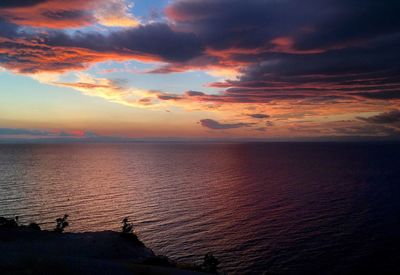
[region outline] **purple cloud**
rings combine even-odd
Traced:
[[[260,114],[256,113],[258,114],[250,114],[249,116],[253,118],[262,119],[269,118],[270,116],[266,114]]]
[[[202,126],[209,129],[218,130],[233,129],[237,128],[248,127],[252,125],[252,123],[221,123],[215,120],[211,119],[203,119],[199,121],[201,125]]]
[[[393,111],[386,112],[373,116],[365,118],[363,117],[359,117],[360,120],[362,120],[366,122],[378,124],[395,124],[399,123],[400,125],[400,110],[391,110]]]

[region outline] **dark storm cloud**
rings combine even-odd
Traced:
[[[211,119],[203,119],[199,121],[201,122],[200,123],[203,127],[208,128],[214,130],[220,130],[233,129],[237,128],[248,127],[252,125],[251,123],[221,123],[215,120]]]
[[[297,48],[301,49],[324,48],[333,45],[339,46],[347,44],[360,43],[368,41],[373,42],[378,37],[384,38],[385,36],[397,33],[400,22],[399,12],[400,8],[400,2],[396,0],[376,1],[378,0],[366,0],[361,2],[357,0],[332,0],[321,3],[325,6],[326,17],[315,16],[320,18],[314,23],[318,30],[298,37],[296,44]],[[310,2],[316,2],[315,0]]]
[[[194,0],[179,0],[172,3],[167,9],[167,14],[183,29],[189,29],[198,34],[210,45],[219,48],[228,48],[234,46],[252,48],[263,46],[273,38],[282,37],[295,37],[297,49],[315,49],[325,48],[333,45],[337,46],[346,43],[352,43],[358,39],[374,39],[379,36],[397,32],[400,21],[398,14],[400,7],[400,2],[396,0],[379,1],[375,0],[366,0],[361,3],[357,0],[329,0],[325,1],[313,0],[296,1],[292,0],[279,1],[273,0],[268,1],[262,0],[245,1],[239,0],[216,0],[212,1]]]
[[[391,92],[400,85],[400,54],[398,50],[400,46],[400,15],[400,1],[391,0],[387,1],[366,0],[361,2],[354,0],[329,0],[325,1],[311,0],[297,1],[293,0],[279,1],[269,1],[257,0],[251,1],[229,0],[201,1],[197,0],[181,0],[173,2],[166,12],[175,22],[177,29],[190,30],[198,35],[206,47],[230,64],[247,64],[238,80],[225,82],[225,87],[230,87],[225,94],[230,102],[233,96],[239,101],[255,98],[247,96],[254,92],[249,88],[257,88],[260,99],[265,98],[260,94],[280,91],[283,98],[289,98],[293,91],[350,93],[348,92],[379,91]],[[240,88],[233,94],[231,88]],[[370,99],[376,98],[365,96]]]
[[[236,92],[241,91],[241,94],[249,94],[251,88],[256,88],[260,92],[280,91],[289,95],[296,91],[321,92],[330,92],[335,91],[340,93],[365,91],[368,90],[383,91],[392,92],[393,89],[398,89],[400,84],[400,63],[393,61],[396,60],[400,61],[400,53],[395,46],[390,45],[376,49],[359,49],[353,48],[336,50],[320,53],[303,55],[299,54],[265,54],[263,57],[271,62],[257,63],[249,66],[243,71],[243,75],[239,80],[227,82],[227,86],[236,87]]]
[[[330,76],[337,76],[344,77],[349,74],[352,74],[349,84],[353,81],[366,80],[366,78],[371,76],[364,76],[360,75],[373,72],[380,77],[384,72],[387,77],[393,77],[396,81],[400,80],[397,73],[400,71],[400,65],[394,62],[392,58],[399,59],[400,55],[398,48],[399,44],[393,45],[386,45],[379,48],[370,49],[368,48],[352,48],[336,50],[325,52],[305,55],[297,54],[287,54],[283,53],[275,54],[266,54],[262,57],[271,62],[258,63],[250,67],[245,70],[246,75],[241,79],[246,81],[257,80],[261,77],[272,74],[277,80],[292,80],[295,84],[297,80],[300,83],[314,80],[316,82],[322,79],[328,83],[336,83],[341,84],[340,79],[331,79]],[[301,79],[302,75],[312,77],[311,79]],[[318,78],[318,75],[323,75],[324,77]],[[359,80],[355,74],[359,74]]]
[[[274,31],[273,21],[282,20],[277,12],[277,8],[270,8],[276,6],[272,1],[248,1],[228,0],[222,1],[218,0],[214,1],[197,1],[175,1],[167,10],[167,14],[178,23],[178,27],[189,29],[200,35],[207,44],[215,48],[223,49],[231,47],[236,45],[237,46],[253,48],[263,44],[266,38],[272,38]]]
[[[46,41],[48,45],[55,46],[77,47],[100,52],[120,51],[121,53],[144,54],[157,56],[168,61],[181,61],[188,60],[201,54],[202,50],[202,46],[194,34],[173,31],[168,25],[161,23],[155,23],[125,30],[112,32],[108,35],[95,32],[87,33],[83,33],[79,32],[74,35],[70,35],[60,32],[54,32],[49,35]]]

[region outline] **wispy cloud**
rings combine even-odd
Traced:
[[[49,129],[37,129],[15,128],[0,128],[0,138],[18,138],[22,137],[29,138],[49,138],[47,137],[56,138],[63,138],[67,137],[72,138],[80,138],[97,137],[98,135],[92,132],[79,130],[71,130]]]

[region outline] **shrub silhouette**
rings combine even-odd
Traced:
[[[31,223],[30,223],[28,227],[35,230],[40,231],[41,231],[41,228],[37,223],[33,222]]]
[[[133,231],[133,224],[129,222],[129,220],[126,216],[122,221],[122,227],[121,236],[124,238],[137,245],[144,246],[144,244]]]
[[[220,262],[219,261],[213,254],[209,252],[204,257],[202,267],[205,272],[212,273],[217,273],[218,266]]]
[[[64,218],[57,218],[56,221],[56,226],[54,230],[54,232],[61,233],[63,233],[65,228],[69,226],[68,217],[68,215],[66,214],[62,217]]]
[[[19,226],[18,219],[19,221],[19,217],[17,216],[14,217],[16,218],[8,218],[0,217],[0,227],[7,228],[17,228]]]
[[[28,225],[20,224],[19,221],[19,217],[17,216],[13,217],[15,218],[10,218],[0,217],[0,228],[28,228],[40,231],[41,230],[40,226],[36,223],[33,222]]]
[[[122,222],[122,233],[124,234],[128,234],[133,233],[133,224],[128,221],[130,220],[126,217],[125,217]]]

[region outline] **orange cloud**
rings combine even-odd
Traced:
[[[12,71],[23,73],[56,72],[64,72],[72,70],[82,70],[88,68],[91,64],[111,60],[118,61],[135,60],[145,62],[158,62],[162,60],[161,58],[151,54],[141,53],[127,50],[119,52],[110,50],[102,52],[78,47],[55,46],[51,46],[39,40],[34,39],[30,40],[21,38],[8,38],[0,37],[0,55],[5,56],[6,62],[2,62],[3,67]]]
[[[0,9],[0,15],[7,20],[15,24],[36,27],[60,28],[79,27],[89,25],[94,23],[95,19],[89,11],[95,8],[97,1],[93,0],[82,1],[74,0],[67,1],[59,0],[55,0],[51,1],[43,1],[35,5],[29,6],[21,5],[23,6],[15,6],[3,8]]]
[[[136,26],[140,23],[129,11],[131,7],[125,0],[87,0],[83,1],[77,0],[70,0],[66,1],[62,0],[37,0],[30,3],[17,3],[0,8],[0,16],[13,23],[19,25],[34,27],[55,28],[74,28],[86,26],[98,23],[107,26],[114,26],[129,27]]]

